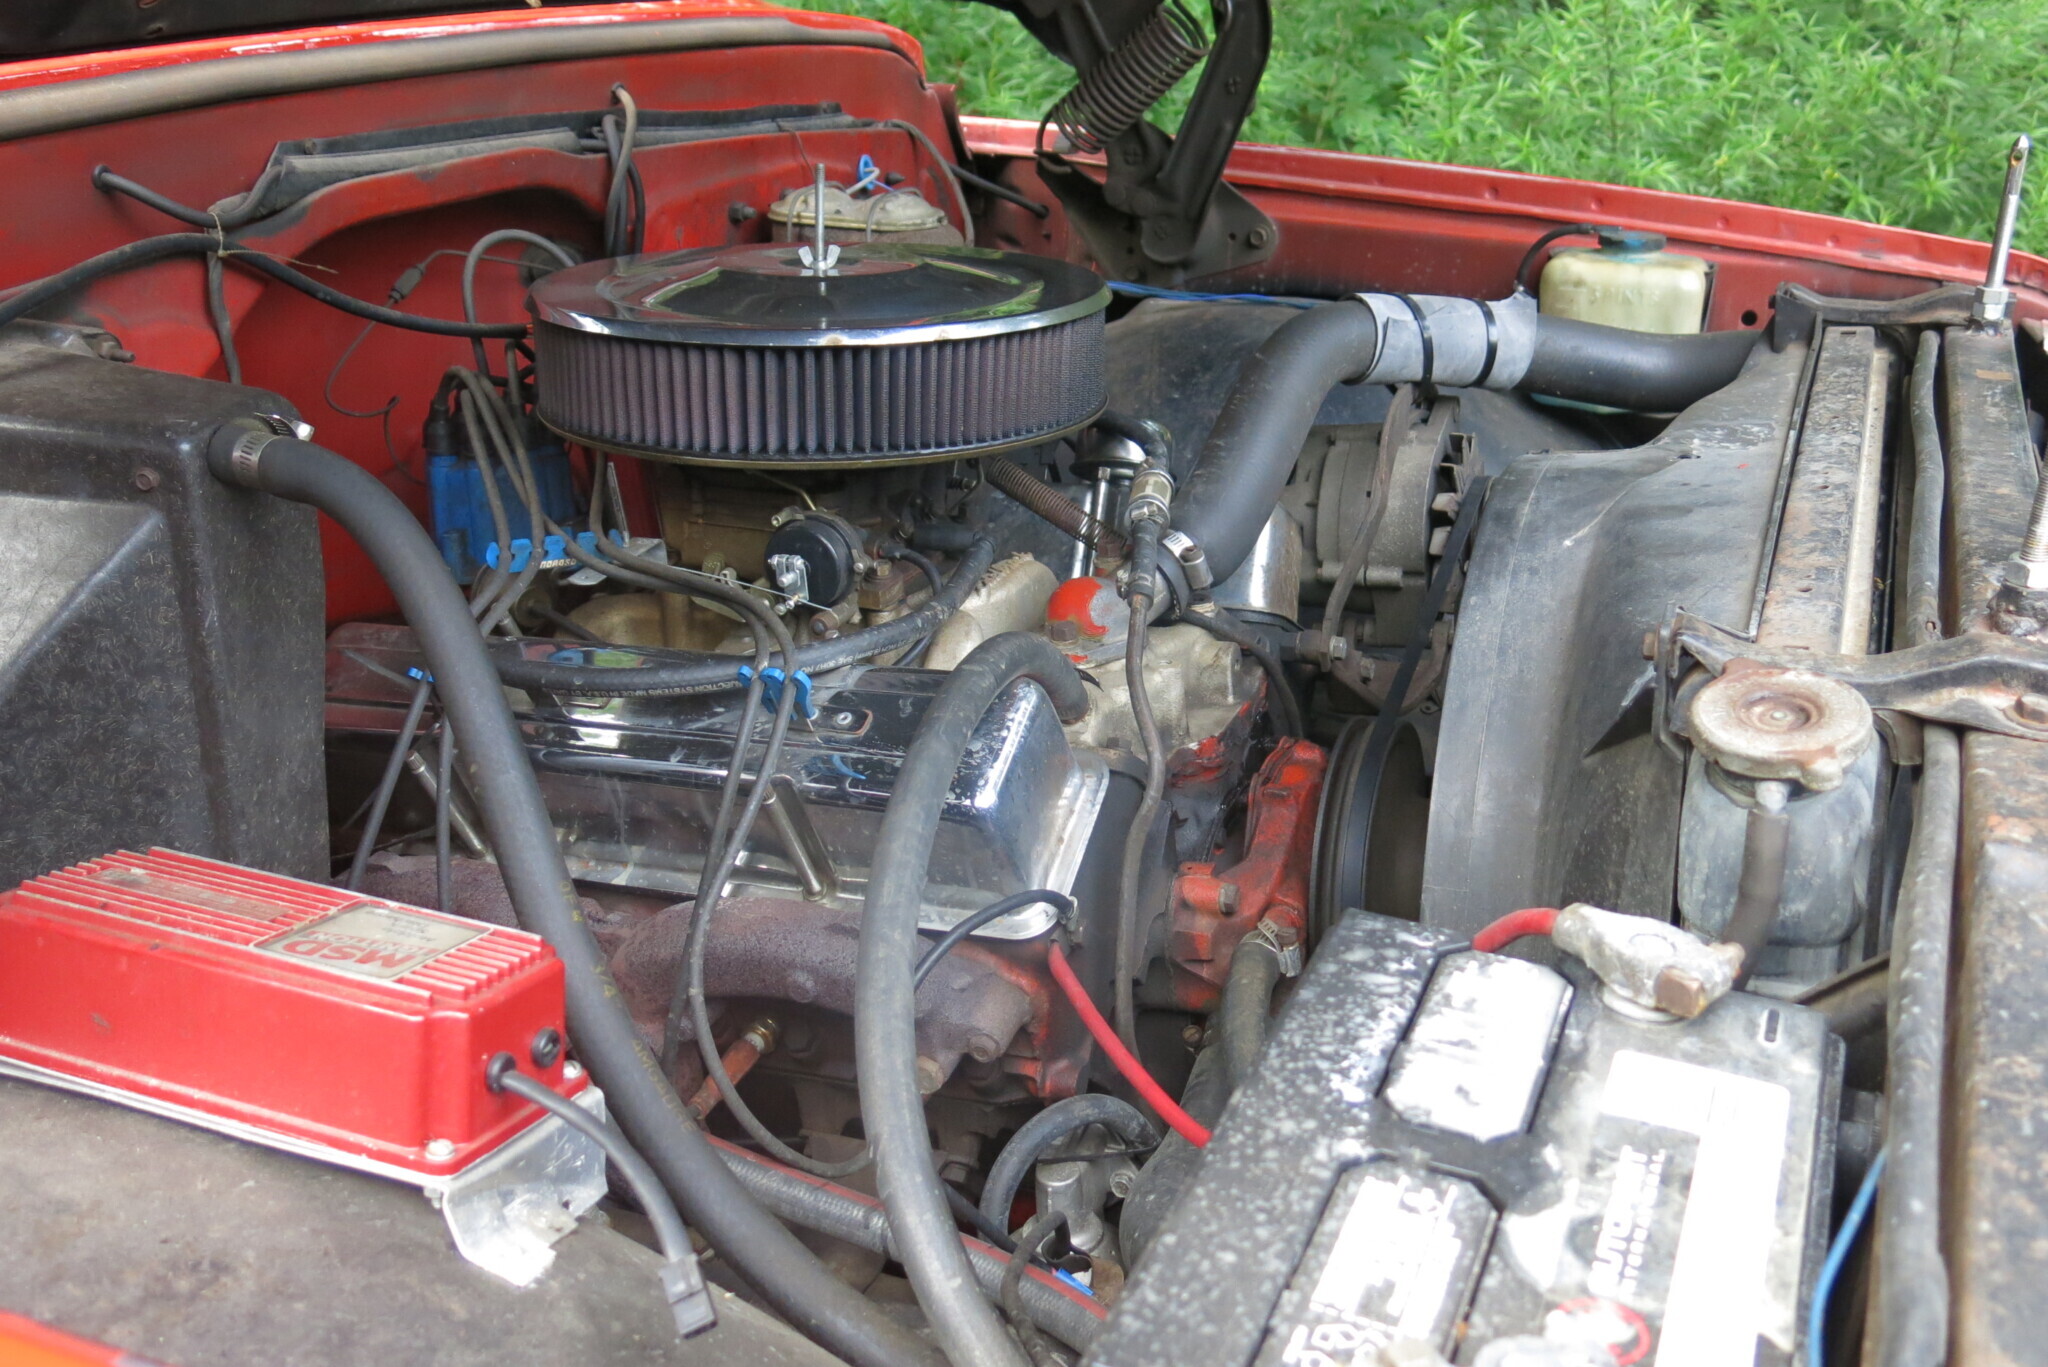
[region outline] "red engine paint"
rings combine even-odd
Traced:
[[[488,1090],[486,1060],[504,1050],[565,1096],[583,1091],[586,1079],[566,1077],[562,1061],[540,1069],[530,1055],[537,1034],[563,1026],[564,980],[560,962],[537,936],[160,849],[143,854],[118,853],[33,880],[0,896],[0,1057],[127,1094],[141,1104],[169,1105],[434,1177],[457,1171],[542,1117],[537,1107]]]
[[[1211,863],[1184,864],[1174,883],[1168,950],[1178,1007],[1204,1014],[1216,1008],[1237,944],[1265,918],[1300,936],[1305,935],[1316,818],[1329,756],[1321,747],[1301,739],[1281,743],[1262,765],[1249,790],[1242,856],[1223,870]]]

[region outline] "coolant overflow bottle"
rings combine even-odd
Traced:
[[[1701,332],[1710,281],[1710,266],[1703,258],[1665,250],[1666,239],[1657,233],[1604,229],[1598,233],[1599,247],[1561,249],[1552,255],[1539,276],[1539,305],[1541,313],[1664,335]]]

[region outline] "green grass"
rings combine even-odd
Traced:
[[[1247,139],[1564,176],[1761,202],[1982,239],[1989,235],[2007,148],[2016,132],[2048,129],[2048,3],[2038,0],[1473,0],[1427,7],[1384,0],[1274,0],[1277,37]],[[804,7],[873,15],[923,40],[933,79],[958,83],[963,111],[1035,119],[1065,90],[1072,76],[1004,12],[962,0],[806,0]],[[2048,167],[2042,167],[2019,228],[2021,246],[2048,250]],[[1157,120],[1171,128],[1194,81],[1190,77],[1162,104]]]

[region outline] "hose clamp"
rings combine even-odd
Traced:
[[[263,452],[271,443],[283,439],[276,431],[252,431],[244,432],[235,442],[230,451],[230,466],[237,482],[249,487],[256,487],[259,463]]]
[[[1203,549],[1182,530],[1171,530],[1162,537],[1161,546],[1176,558],[1182,567],[1190,589],[1197,594],[1203,593],[1214,585],[1214,576]]]
[[[1282,976],[1294,977],[1300,974],[1304,966],[1304,956],[1300,935],[1296,930],[1268,918],[1262,918],[1258,925],[1244,938],[1265,944],[1276,956]]]

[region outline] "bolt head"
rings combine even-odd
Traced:
[[[1111,1194],[1118,1199],[1127,1199],[1134,1188],[1135,1175],[1126,1169],[1121,1169],[1111,1175],[1109,1185]]]
[[[834,714],[832,718],[832,724],[841,728],[849,728],[855,725],[857,719],[854,713],[849,711],[842,711]]]
[[[445,1139],[433,1139],[425,1146],[425,1153],[429,1159],[435,1161],[444,1161],[455,1156],[455,1146],[452,1141]]]
[[[2048,696],[2036,693],[2022,694],[2015,700],[2010,709],[2014,718],[2031,727],[2048,728]]]
[[[155,490],[161,482],[161,477],[157,471],[146,466],[136,469],[133,478],[134,485],[139,491],[148,492]]]
[[[563,1063],[563,1075],[566,1080],[574,1080],[582,1077],[584,1073],[583,1067],[573,1059]]]
[[[947,1079],[945,1073],[937,1061],[927,1056],[919,1055],[916,1060],[915,1068],[917,1085],[921,1094],[927,1096],[937,1092]]]

